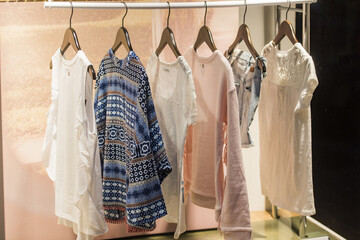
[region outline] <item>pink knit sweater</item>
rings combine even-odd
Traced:
[[[226,58],[217,50],[209,57],[199,57],[192,46],[184,56],[192,70],[195,87],[198,114],[194,125],[189,128],[186,139],[184,163],[184,171],[185,193],[190,196],[193,203],[202,207],[215,209],[216,219],[219,223],[221,231],[225,233],[225,240],[240,240],[251,239],[251,231],[248,198],[242,156],[237,96],[231,67]]]

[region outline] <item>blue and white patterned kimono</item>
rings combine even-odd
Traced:
[[[167,158],[152,98],[147,75],[144,68],[135,52],[131,51],[125,59],[117,59],[111,48],[100,64],[95,89],[96,93],[94,106],[98,133],[98,141],[103,170],[103,200],[105,217],[108,222],[116,223],[127,222],[129,232],[140,231],[150,231],[156,228],[156,219],[164,217],[167,213],[160,185],[166,176],[170,173],[172,169]]]

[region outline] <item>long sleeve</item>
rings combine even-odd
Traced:
[[[186,75],[186,88],[185,107],[186,105],[185,115],[187,122],[188,126],[189,125],[193,124],[196,120],[196,116],[198,115],[196,105],[196,96],[193,78],[192,73],[190,70]]]
[[[193,203],[202,207],[215,209],[215,219],[219,224],[220,229],[225,235],[225,239],[250,240],[251,234],[249,207],[242,158],[241,138],[239,120],[239,111],[233,73],[231,66],[227,59],[217,50],[210,56],[205,58],[197,55],[195,49],[191,48],[184,56],[190,64],[194,78],[194,84],[196,92],[196,105],[197,109],[196,124],[192,125],[188,132],[186,140],[186,155],[184,159],[184,172],[185,192],[189,192]],[[224,142],[227,137],[227,149],[225,149]],[[226,161],[227,167],[223,167]]]
[[[226,157],[227,161],[225,187],[223,195],[221,213],[217,211],[217,216],[220,216],[220,225],[221,231],[225,233],[225,240],[251,239],[251,231],[249,207],[246,183],[244,169],[242,159],[242,155],[240,131],[236,90],[234,88],[227,93],[227,117],[226,121],[227,127],[227,146]]]
[[[159,124],[157,118],[154,104],[149,83],[148,78],[146,73],[144,73],[143,78],[139,86],[139,94],[138,98],[143,111],[146,116],[150,137],[150,143],[154,156],[160,182],[160,183],[171,173],[172,169],[169,161],[166,154],[164,144],[161,133]]]

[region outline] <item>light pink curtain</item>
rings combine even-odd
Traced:
[[[3,128],[5,214],[6,240],[71,239],[76,239],[71,229],[58,224],[54,212],[54,189],[40,162],[41,147],[46,126],[46,116],[50,103],[50,92],[51,72],[49,68],[50,58],[61,44],[64,33],[69,24],[70,9],[43,9],[43,3],[2,3],[0,7],[1,45],[1,69]],[[117,30],[121,24],[122,10],[85,10],[75,9],[72,24],[78,35],[82,49],[97,70],[101,60],[113,43]],[[134,50],[140,57],[145,66],[150,55],[157,46],[163,29],[166,24],[167,10],[130,10],[125,20],[125,25],[129,32]],[[197,32],[203,23],[204,9],[193,9],[177,10],[173,9],[171,13],[170,26],[174,31],[179,49],[183,54],[195,41]],[[223,51],[229,46],[235,37],[238,25],[238,8],[227,8],[225,9],[208,9],[207,24],[212,30],[217,47]],[[187,209],[188,215],[188,229],[212,228],[216,226],[213,211],[204,209],[192,205]],[[125,226],[109,224],[110,230],[102,239],[127,236]],[[173,231],[175,226],[159,220],[159,226],[155,233]],[[173,60],[170,50],[165,49],[162,58],[169,61]],[[75,54],[69,49],[66,57],[70,58]],[[126,53],[121,49],[116,55],[123,57]],[[208,51],[204,48],[204,55]]]

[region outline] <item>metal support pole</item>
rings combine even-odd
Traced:
[[[307,223],[307,217],[305,216],[301,216],[299,226],[299,234],[298,234],[300,238],[304,238],[306,237]]]
[[[278,212],[278,207],[276,205],[272,205],[272,212],[271,213],[273,218],[276,219],[280,218]]]
[[[310,4],[303,3],[302,6],[302,40],[303,46],[308,53],[310,54]],[[307,223],[307,217],[302,215],[300,220],[299,227],[299,237],[302,238],[306,237]]]
[[[275,31],[274,36],[276,36],[280,26],[281,20],[281,9],[279,5],[278,4],[275,8],[275,12],[274,16],[275,20]],[[275,204],[274,206],[271,202],[271,214],[274,219],[279,219],[278,208]],[[281,43],[279,43],[278,46],[279,49],[281,49]]]
[[[310,4],[308,4],[304,3],[302,9],[302,38],[303,46],[309,54],[310,52]]]
[[[281,21],[280,17],[281,19],[281,11],[280,6],[276,6],[275,11],[275,31],[274,36],[276,36],[280,26]],[[281,49],[281,43],[278,44],[279,49]]]

